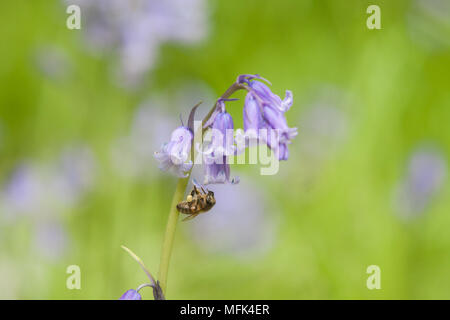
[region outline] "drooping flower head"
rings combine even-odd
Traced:
[[[190,159],[190,152],[193,135],[189,128],[182,126],[180,126],[172,132],[170,140],[168,143],[164,143],[159,151],[155,152],[154,156],[160,163],[159,168],[164,171],[168,171],[170,170],[179,177],[186,177],[188,172],[192,167],[192,162]]]
[[[172,132],[170,140],[168,143],[164,143],[159,151],[155,152],[154,156],[160,163],[159,168],[164,171],[172,171],[177,176],[181,178],[187,177],[188,173],[191,169],[193,164],[192,162],[190,153],[193,139],[193,125],[195,113],[197,108],[201,102],[192,108],[190,113],[187,127],[183,125],[179,127]]]
[[[243,114],[244,120],[244,130],[252,135],[257,134],[258,138],[265,143],[277,154],[279,160],[287,160],[289,155],[287,146],[297,134],[297,128],[289,128],[286,118],[284,114],[292,106],[293,100],[293,95],[291,91],[286,90],[286,94],[283,100],[277,95],[272,92],[268,86],[259,80],[266,80],[256,75],[243,75],[238,77],[238,82],[243,83],[247,83],[250,89],[246,97]]]
[[[118,299],[121,300],[142,300],[142,298],[140,294],[135,290],[133,289],[129,289]]]
[[[238,183],[238,178],[232,178],[230,181],[230,165],[228,159],[229,156],[234,155],[235,151],[233,132],[234,126],[232,116],[225,110],[225,101],[236,100],[234,99],[219,99],[217,105],[217,111],[210,125],[212,130],[212,138],[208,150],[204,153],[205,169],[205,173],[204,184],[213,184],[230,182],[233,183]]]

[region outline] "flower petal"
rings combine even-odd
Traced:
[[[133,289],[129,289],[131,290],[127,290],[119,299],[120,300],[142,300],[142,298],[140,294],[135,290]]]

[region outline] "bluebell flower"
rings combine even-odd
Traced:
[[[401,218],[408,219],[414,218],[426,211],[432,201],[442,188],[447,175],[447,167],[446,160],[439,149],[429,146],[422,147],[414,151],[409,160],[408,172],[399,185],[397,190],[397,204]]]
[[[204,184],[214,184],[230,182],[233,183],[238,183],[238,177],[230,179],[230,165],[228,161],[229,156],[234,155],[235,151],[233,133],[234,126],[232,117],[225,109],[224,99],[220,99],[218,102],[218,113],[215,114],[214,119],[211,125],[212,129],[212,138],[208,150],[204,153],[205,169],[205,173]]]
[[[278,160],[287,160],[289,155],[288,149],[287,145],[291,143],[291,139],[293,139],[297,134],[297,128],[289,128],[285,117],[283,112],[278,111],[275,109],[267,106],[263,108],[263,117],[264,121],[262,127],[263,129],[267,129],[267,135],[260,136],[275,153],[278,154]]]
[[[193,135],[190,129],[184,126],[180,126],[172,132],[170,142],[163,144],[160,151],[155,152],[154,156],[160,163],[159,168],[164,171],[171,171],[180,178],[187,177],[189,171],[192,167],[192,162],[190,158],[190,152]]]
[[[142,300],[142,298],[140,294],[135,290],[133,289],[129,289],[131,290],[127,290],[119,299],[120,300]]]
[[[250,130],[257,132],[262,126],[264,121],[262,117],[261,108],[260,106],[252,94],[247,94],[245,101],[243,112],[244,129],[246,132]]]
[[[164,171],[170,170],[176,175],[181,178],[187,177],[191,169],[193,164],[191,160],[191,149],[193,137],[195,112],[201,102],[200,102],[192,108],[189,117],[187,126],[182,125],[173,131],[169,142],[162,145],[160,151],[155,152],[154,156],[160,163],[159,168]]]
[[[279,160],[287,160],[289,155],[287,146],[297,134],[297,128],[291,128],[289,127],[284,113],[289,110],[293,102],[293,95],[291,91],[287,90],[283,100],[277,95],[273,93],[267,85],[254,79],[263,79],[258,76],[245,75],[238,78],[238,81],[245,82],[249,85],[250,89],[246,97],[243,114],[244,122],[244,129],[250,137],[254,135],[261,141],[267,144],[269,148],[277,154]]]
[[[258,95],[265,104],[281,112],[285,112],[289,110],[293,103],[293,95],[290,90],[286,90],[285,97],[283,100],[277,95],[273,93],[267,85],[262,82],[254,80],[249,81],[249,85],[253,90],[253,94]]]

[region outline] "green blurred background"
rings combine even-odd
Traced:
[[[151,155],[165,139],[198,100],[204,100],[201,112],[206,113],[214,101],[241,73],[257,73],[272,81],[272,90],[283,97],[285,88],[294,92],[294,105],[286,115],[290,126],[300,129],[290,148],[291,154],[276,176],[259,176],[259,167],[236,165],[231,170],[242,178],[239,186],[212,186],[218,197],[217,210],[178,225],[168,282],[167,299],[411,299],[450,298],[450,203],[447,171],[450,148],[450,3],[446,1],[334,1],[168,1],[169,10],[149,12],[149,24],[132,23],[146,18],[130,1],[111,1],[111,6],[124,6],[118,15],[95,9],[105,1],[93,0],[82,13],[82,30],[68,30],[66,25],[68,1],[2,1],[0,13],[0,232],[0,299],[117,299],[127,290],[147,281],[139,266],[119,246],[124,244],[138,254],[156,276],[161,245],[176,178],[160,171]],[[66,289],[66,267],[75,264],[81,267],[81,290]],[[366,26],[368,4],[380,5],[382,30],[369,30]],[[381,290],[367,290],[367,266],[378,265],[381,270]],[[227,104],[237,127],[242,127],[243,94],[238,94],[241,101]],[[129,44],[138,53],[124,54],[123,46]],[[152,299],[150,288],[141,292],[146,299]]]

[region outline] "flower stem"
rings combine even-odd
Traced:
[[[171,254],[172,252],[174,239],[179,213],[176,207],[179,202],[183,200],[185,191],[191,175],[191,171],[189,171],[187,177],[179,179],[172,200],[165,232],[162,248],[160,264],[158,276],[158,280],[163,293],[166,295],[167,276],[168,272]],[[236,91],[243,89],[248,91],[248,87],[242,84],[234,83],[227,90],[219,99],[225,99],[231,96]],[[216,107],[216,103],[202,121],[204,124],[211,117]]]
[[[190,171],[188,177],[179,179],[176,188],[171,204],[162,248],[158,279],[160,283],[160,286],[164,294],[166,293],[166,289],[167,277],[169,265],[173,244],[179,213],[176,208],[177,204],[183,199],[185,190],[189,181]]]

